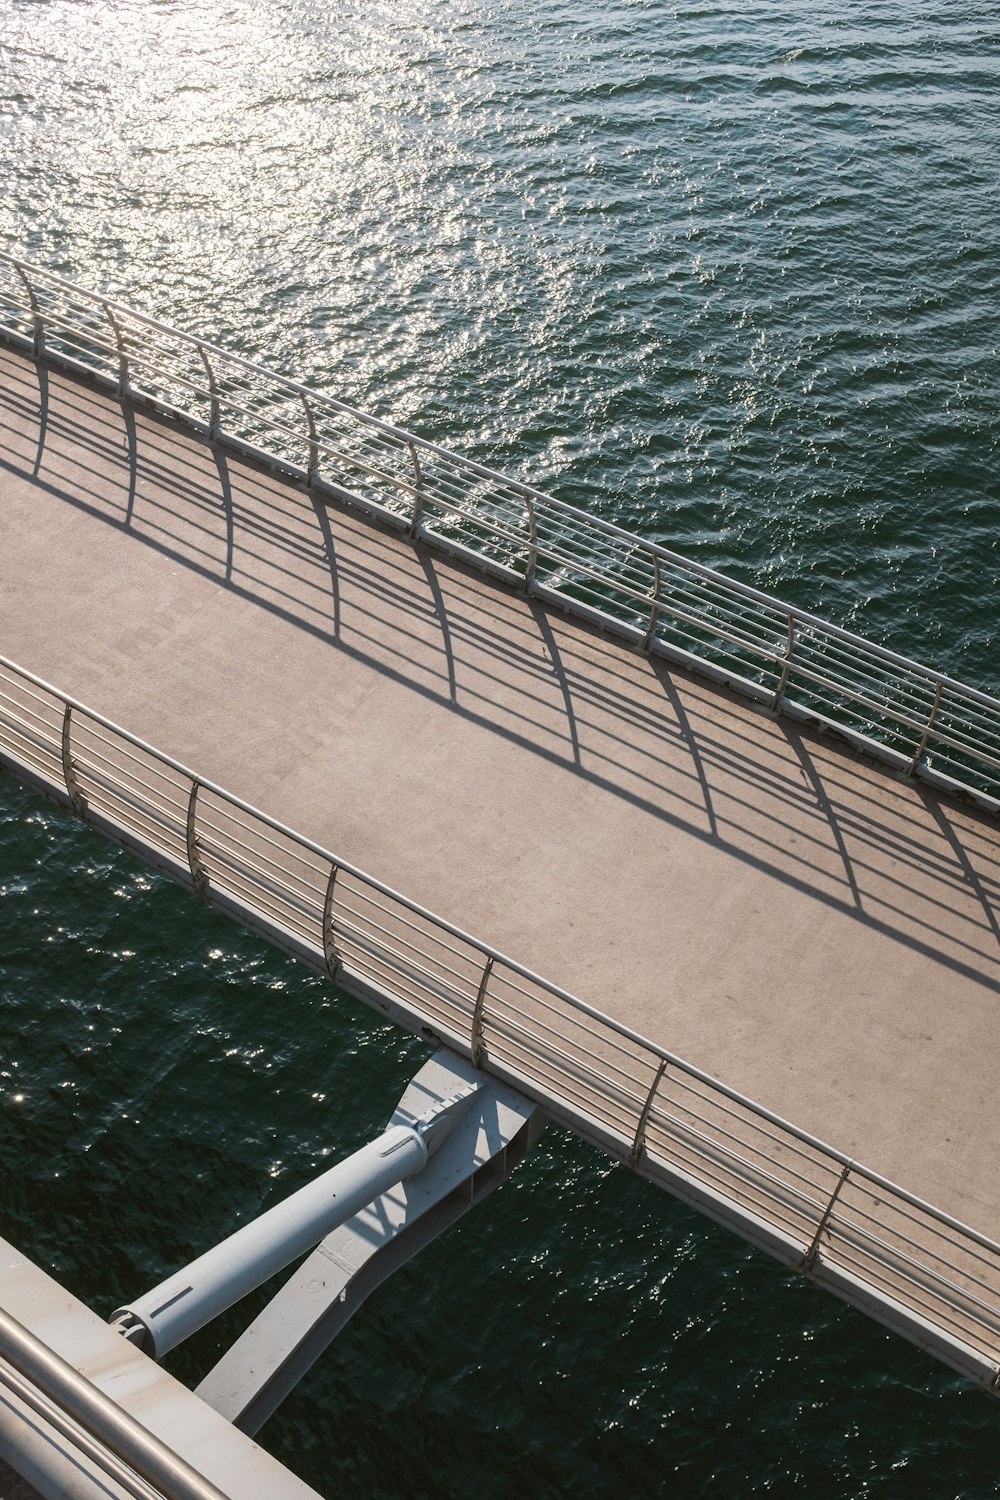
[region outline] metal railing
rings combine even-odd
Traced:
[[[26,1404],[44,1427],[54,1427],[62,1442],[99,1470],[116,1487],[138,1500],[227,1500],[227,1494],[205,1477],[5,1310],[0,1311],[0,1388]],[[101,1485],[102,1494],[114,1492]]]
[[[966,787],[995,806],[1000,794],[1000,701],[668,550],[321,393],[0,252],[0,338],[98,379],[124,396],[181,419],[196,429],[356,505],[399,529],[467,559],[525,589],[615,631],[642,649],[681,661],[782,710],[829,722],[910,773]]]
[[[79,817],[407,1027],[446,1043],[543,1105],[552,1116],[775,1256],[870,1312],[981,1383],[996,1389],[1000,1376],[1000,1246],[739,1094],[216,786],[14,664],[0,657],[0,760],[24,780],[71,807]]]

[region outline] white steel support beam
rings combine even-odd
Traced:
[[[392,1188],[423,1172],[432,1156],[473,1101],[478,1084],[474,1081],[465,1083],[405,1123],[391,1123],[383,1134],[250,1222],[147,1293],[118,1309],[112,1317],[122,1333],[158,1359],[308,1250],[334,1229]]]
[[[543,1130],[546,1118],[540,1108],[513,1089],[477,1072],[470,1062],[443,1048],[424,1066],[408,1086],[388,1125],[390,1129],[409,1126],[435,1104],[479,1081],[470,1103],[423,1170],[387,1191],[329,1234],[196,1389],[199,1396],[246,1433],[255,1433],[369,1295],[389,1275],[509,1176]]]

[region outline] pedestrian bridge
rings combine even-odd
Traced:
[[[597,1145],[994,1389],[1000,1368],[1000,1128],[995,1094],[1000,1035],[1000,702],[312,391],[11,259],[0,257],[0,490],[4,541],[0,606],[0,755],[9,769],[398,1021],[454,1047]]]

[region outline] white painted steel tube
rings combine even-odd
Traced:
[[[145,1328],[148,1350],[158,1359],[292,1261],[317,1245],[328,1233],[392,1187],[420,1171],[427,1161],[429,1144],[418,1129],[397,1125],[238,1231],[136,1301],[115,1311],[114,1320],[133,1318]]]

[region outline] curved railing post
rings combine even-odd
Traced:
[[[484,1026],[485,1004],[489,981],[495,960],[492,955],[486,958],[482,976],[480,981],[471,1024],[470,1035],[471,1060],[476,1068],[480,1068],[485,1049]]]
[[[41,358],[44,354],[44,319],[38,301],[34,285],[23,266],[19,262],[13,261],[14,268],[24,285],[27,292],[32,320],[32,346],[34,357]]]
[[[659,554],[654,551],[652,555],[654,578],[649,619],[641,645],[642,652],[648,652],[651,646],[658,621],[661,604],[660,598],[661,584],[661,564]]]
[[[324,956],[328,975],[332,983],[337,983],[343,966],[342,960],[337,950],[334,930],[333,913],[334,892],[340,866],[331,862],[330,873],[324,898],[322,921],[322,937]]]
[[[123,397],[129,394],[129,365],[123,330],[119,321],[106,300],[101,302],[101,306],[114,337],[118,358],[118,394]]]
[[[416,489],[408,529],[408,535],[412,538],[416,536],[418,530],[424,503],[423,478],[422,471],[416,447],[412,440],[407,439],[406,444],[414,473]]]
[[[939,679],[936,685],[936,690],[927,722],[920,741],[911,759],[906,771],[906,776],[913,776],[925,751],[931,736],[943,695],[943,682]]]
[[[666,1073],[668,1065],[666,1059],[661,1059],[650,1088],[638,1121],[629,1158],[629,1165],[634,1170],[638,1165],[645,1146],[645,1135],[647,1123],[660,1085]]]
[[[217,382],[214,367],[203,344],[198,342],[196,346],[204,368],[208,382],[210,404],[209,435],[211,439],[217,440],[220,434],[221,416]]]
[[[198,794],[200,789],[200,783],[193,779],[188,801],[185,832],[188,863],[195,895],[200,899],[207,900],[209,892],[208,874],[201,857],[197,841],[197,832],[196,823]]]
[[[307,484],[311,487],[315,482],[319,467],[319,455],[317,434],[312,406],[305,392],[299,392],[300,400],[303,407],[307,423],[308,437]]]
[[[64,708],[61,736],[61,760],[64,781],[72,810],[81,820],[85,817],[87,806],[86,799],[82,793],[77,779],[75,765],[72,758],[72,707],[67,703]]]
[[[854,1164],[853,1161],[846,1161],[834,1189],[818,1224],[810,1244],[799,1267],[802,1272],[808,1274],[813,1268],[818,1254],[821,1236],[826,1228],[843,1187]]]
[[[523,492],[527,507],[529,529],[524,582],[524,588],[526,593],[530,594],[533,585],[538,549],[536,512],[533,498],[529,493]]]
[[[794,616],[790,611],[787,616],[787,634],[785,651],[778,683],[771,704],[771,709],[776,712],[780,706],[790,672],[796,640],[796,621]]]

